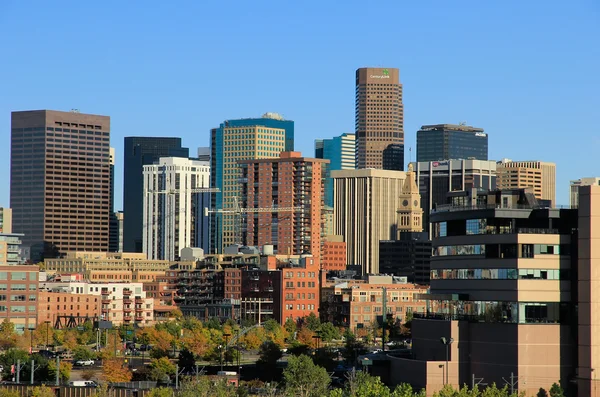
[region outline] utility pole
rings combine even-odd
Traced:
[[[514,376],[514,373],[512,372],[511,371],[510,382],[508,381],[504,378],[502,378],[506,384],[510,386],[511,394],[514,393],[515,389],[515,386],[518,384],[519,380],[517,376]]]
[[[20,382],[20,377],[21,365],[21,361],[19,360],[17,360],[17,366],[16,379],[16,383],[19,384]]]
[[[33,360],[31,360],[31,369],[30,380],[30,384],[33,385],[34,383],[34,373],[38,368],[39,370],[39,364],[36,368],[35,363],[35,361]]]
[[[176,380],[175,389],[178,390],[179,386],[179,377],[183,372],[185,369],[186,368],[182,368],[180,371],[177,363],[176,365]],[[197,369],[197,366],[196,367]]]
[[[483,383],[484,378],[476,378],[474,373],[472,374],[472,378],[471,389],[473,390],[480,385],[484,386],[488,384],[487,383]]]

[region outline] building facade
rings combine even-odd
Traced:
[[[401,198],[403,186],[407,176],[406,172],[369,169],[355,170],[332,171],[332,177],[334,181],[334,234],[343,236],[347,249],[347,265],[361,265],[363,269],[363,274],[371,273],[375,274],[379,272],[379,241],[396,239],[398,210],[401,206]]]
[[[210,253],[223,253],[224,248],[235,243],[241,243],[241,214],[235,212],[240,200],[240,187],[239,180],[241,172],[238,162],[242,160],[248,160],[278,157],[280,152],[293,151],[294,129],[294,122],[274,113],[266,113],[260,118],[249,119],[227,120],[218,127],[211,130],[211,187],[222,190],[212,194],[211,202],[213,210],[222,212],[215,212],[211,218],[211,231],[212,241]]]
[[[320,258],[322,245],[324,193],[322,171],[328,160],[306,158],[295,152],[281,152],[278,158],[247,160],[240,161],[241,200],[240,205],[248,210],[242,215],[242,241],[244,245],[261,247],[272,244],[275,254],[298,255],[309,253],[315,257]]]
[[[360,169],[383,169],[384,164],[384,152],[392,145],[401,145],[391,148],[387,153],[387,165],[390,166],[394,158],[393,170],[403,170],[404,162],[404,144],[402,88],[399,78],[399,68],[359,68],[356,72],[355,124],[356,140],[356,167]]]
[[[321,139],[315,140],[315,158],[329,160],[329,163],[324,165],[323,177],[325,178],[325,206],[333,208],[333,182],[330,176],[330,171],[335,170],[356,169],[356,134],[345,134],[329,139]]]
[[[0,208],[0,233],[5,233],[9,234],[12,233],[12,209],[4,207],[5,208]]]
[[[488,161],[488,137],[483,128],[478,128],[461,124],[460,125],[446,124],[439,124],[437,125],[424,125],[417,133],[417,162],[428,162],[449,160],[453,159],[476,160]]]
[[[162,157],[155,164],[143,166],[143,185],[144,189],[143,212],[143,251],[149,259],[177,260],[180,256],[182,249],[188,247],[198,247],[208,251],[209,239],[209,230],[208,217],[204,211],[209,205],[210,194],[197,189],[208,189],[210,176],[210,164],[206,162],[174,157]]]
[[[23,257],[22,240],[24,236],[23,234],[7,233],[0,233],[0,265],[17,265],[25,263],[25,261]]]
[[[431,217],[434,232],[430,292],[420,297],[427,302],[427,312],[414,315],[412,326],[413,339],[412,358],[391,360],[391,369],[396,382],[406,380],[432,393],[447,383],[457,386],[467,383],[474,374],[490,383],[502,384],[502,379],[512,376],[520,380],[518,390],[533,396],[542,388],[548,390],[554,381],[570,388],[575,379],[576,323],[577,279],[573,257],[577,257],[577,213],[572,210],[542,208],[533,195],[525,190],[500,190],[486,193],[473,190],[452,196],[449,203],[434,210]],[[452,340],[450,346],[439,342],[442,337]],[[444,378],[439,368],[443,368],[448,375]]]
[[[38,310],[37,321],[38,326],[48,321],[55,328],[59,329],[68,324],[69,319],[65,318],[67,316],[81,317],[93,321],[101,318],[101,303],[100,296],[91,294],[74,294],[69,291],[65,291],[60,289],[54,290],[49,290],[43,289],[39,291],[37,307]]]
[[[108,251],[110,204],[110,117],[80,113],[76,111],[68,112],[39,110],[11,112],[11,174],[10,199],[13,212],[13,231],[24,234],[24,245],[31,247],[31,260],[38,261],[43,257],[55,257],[61,252],[73,250]]]
[[[492,190],[496,188],[496,161],[469,160],[448,160],[446,161],[438,161],[410,163],[415,172],[421,198],[421,207],[424,211],[423,216],[423,228],[426,232],[430,230],[429,218],[430,211],[435,208],[438,204],[445,204],[447,193],[451,191],[460,191],[474,188],[486,190]]]
[[[15,329],[18,333],[22,333],[26,329],[35,329],[37,322],[38,286],[38,279],[39,269],[37,266],[25,265],[1,265],[0,270],[0,321],[7,319],[14,324]]]
[[[374,322],[381,324],[384,318],[403,323],[407,321],[407,315],[417,313],[425,313],[425,302],[418,300],[418,296],[427,292],[427,287],[398,282],[391,276],[385,275],[369,276],[362,280],[341,280],[329,281],[323,287],[321,293],[321,321],[328,321],[337,326],[347,327],[354,332],[362,328],[370,328]]]
[[[189,149],[182,147],[181,138],[161,137],[124,137],[124,162],[123,197],[124,227],[124,252],[143,252],[143,206],[139,204],[143,202],[144,195],[143,178],[143,166],[153,164],[162,157],[176,157],[189,158]]]
[[[504,159],[498,162],[497,167],[497,189],[514,189],[532,187],[535,197],[541,200],[546,200],[552,208],[556,203],[556,167],[555,163],[536,161],[512,161],[508,159]]]
[[[579,201],[579,188],[582,186],[587,186],[600,185],[600,177],[590,177],[586,178],[582,178],[575,180],[570,181],[570,208],[577,208]]]
[[[324,239],[323,250],[321,262],[321,269],[326,272],[331,271],[342,271],[346,270],[346,261],[347,259],[346,244],[343,239],[343,236],[333,235],[327,235]]]
[[[114,212],[110,220],[109,247],[109,252],[123,252],[124,232],[124,214],[121,210],[116,212]]]

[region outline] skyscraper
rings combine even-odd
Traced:
[[[211,204],[214,210],[222,210],[230,212],[214,214],[211,218],[211,253],[222,253],[224,248],[235,243],[241,243],[235,240],[241,237],[237,232],[239,217],[231,213],[240,199],[240,188],[239,179],[241,175],[238,161],[278,157],[280,152],[287,151],[293,151],[294,131],[294,122],[274,113],[266,113],[260,118],[249,119],[227,120],[218,127],[211,130],[211,187],[221,189],[221,192],[212,194]]]
[[[403,152],[404,146],[402,87],[399,78],[399,70],[395,68],[359,68],[356,72],[356,100],[355,119],[356,141],[356,168],[362,169],[367,168],[384,169],[384,151],[386,156],[385,166],[395,170],[403,170],[404,157]]]
[[[240,205],[244,208],[254,209],[276,207],[302,208],[298,211],[272,212],[259,212],[244,214],[244,220],[241,232],[243,244],[251,246],[273,245],[276,253],[288,255],[300,255],[309,253],[316,258],[321,259],[321,235],[323,230],[322,207],[324,198],[322,168],[329,160],[306,158],[295,152],[282,152],[278,158],[240,161],[242,186]]]
[[[209,193],[193,192],[199,188],[208,188],[210,176],[210,166],[208,162],[172,157],[162,157],[155,164],[143,166],[143,185],[145,193],[143,203],[143,251],[150,260],[175,260],[180,257],[181,249],[188,247],[198,247],[208,250],[208,218],[204,213],[204,208],[209,206]]]
[[[477,128],[465,125],[441,124],[436,125],[424,125],[417,133],[417,162],[440,161],[452,159],[457,159],[488,160],[488,137],[482,128]]]
[[[77,111],[65,112],[46,110],[12,112],[11,118],[11,207],[13,211],[13,232],[24,233],[23,244],[31,247],[31,260],[37,261],[44,257],[50,257],[66,251],[108,251],[110,200],[110,118],[106,116],[83,114]]]
[[[123,192],[124,228],[124,252],[142,252],[143,246],[142,240],[143,220],[143,166],[152,164],[162,157],[189,157],[189,149],[181,147],[181,138],[163,137],[126,137],[124,143],[124,185]]]
[[[504,159],[497,163],[497,189],[512,189],[529,187],[533,188],[534,194],[537,199],[546,201],[546,205],[552,206],[555,205],[556,181],[556,163],[536,161],[513,161],[509,159]]]
[[[582,178],[575,180],[570,181],[570,208],[577,208],[579,201],[579,188],[582,186],[587,186],[600,185],[600,177],[589,177],[585,178]]]
[[[122,223],[123,219],[122,212],[119,216],[114,210],[114,198],[115,162],[116,158],[115,153],[115,149],[111,147],[110,150],[110,201],[109,228],[109,243],[108,252],[118,252],[122,251],[122,243],[119,249],[119,228],[122,228]]]
[[[331,175],[334,181],[334,234],[343,236],[347,247],[347,265],[362,265],[363,274],[371,273],[375,274],[379,272],[379,240],[391,240],[396,239],[398,210],[401,206],[403,200],[402,196],[404,183],[407,176],[406,172],[370,169],[352,170],[332,171]]]
[[[330,171],[335,170],[356,169],[356,135],[345,133],[330,139],[319,139],[315,140],[315,157],[321,159],[326,159],[330,162],[323,164],[324,171],[323,175],[325,179],[325,205],[328,207],[333,207],[333,182],[330,176]]]

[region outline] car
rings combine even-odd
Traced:
[[[75,362],[75,365],[80,366],[90,366],[94,365],[94,360],[89,359],[87,360],[79,360]]]
[[[70,383],[69,381],[69,386],[78,387],[97,387],[98,385],[93,381],[71,381]]]

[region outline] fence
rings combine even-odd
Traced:
[[[88,397],[93,396],[96,392],[96,388],[90,387],[54,386],[48,386],[55,394],[56,397]],[[151,389],[136,389],[114,388],[110,388],[110,397],[145,397],[150,393]],[[29,397],[29,390],[37,386],[12,384],[10,385],[0,385],[0,390],[16,391],[21,397]]]

